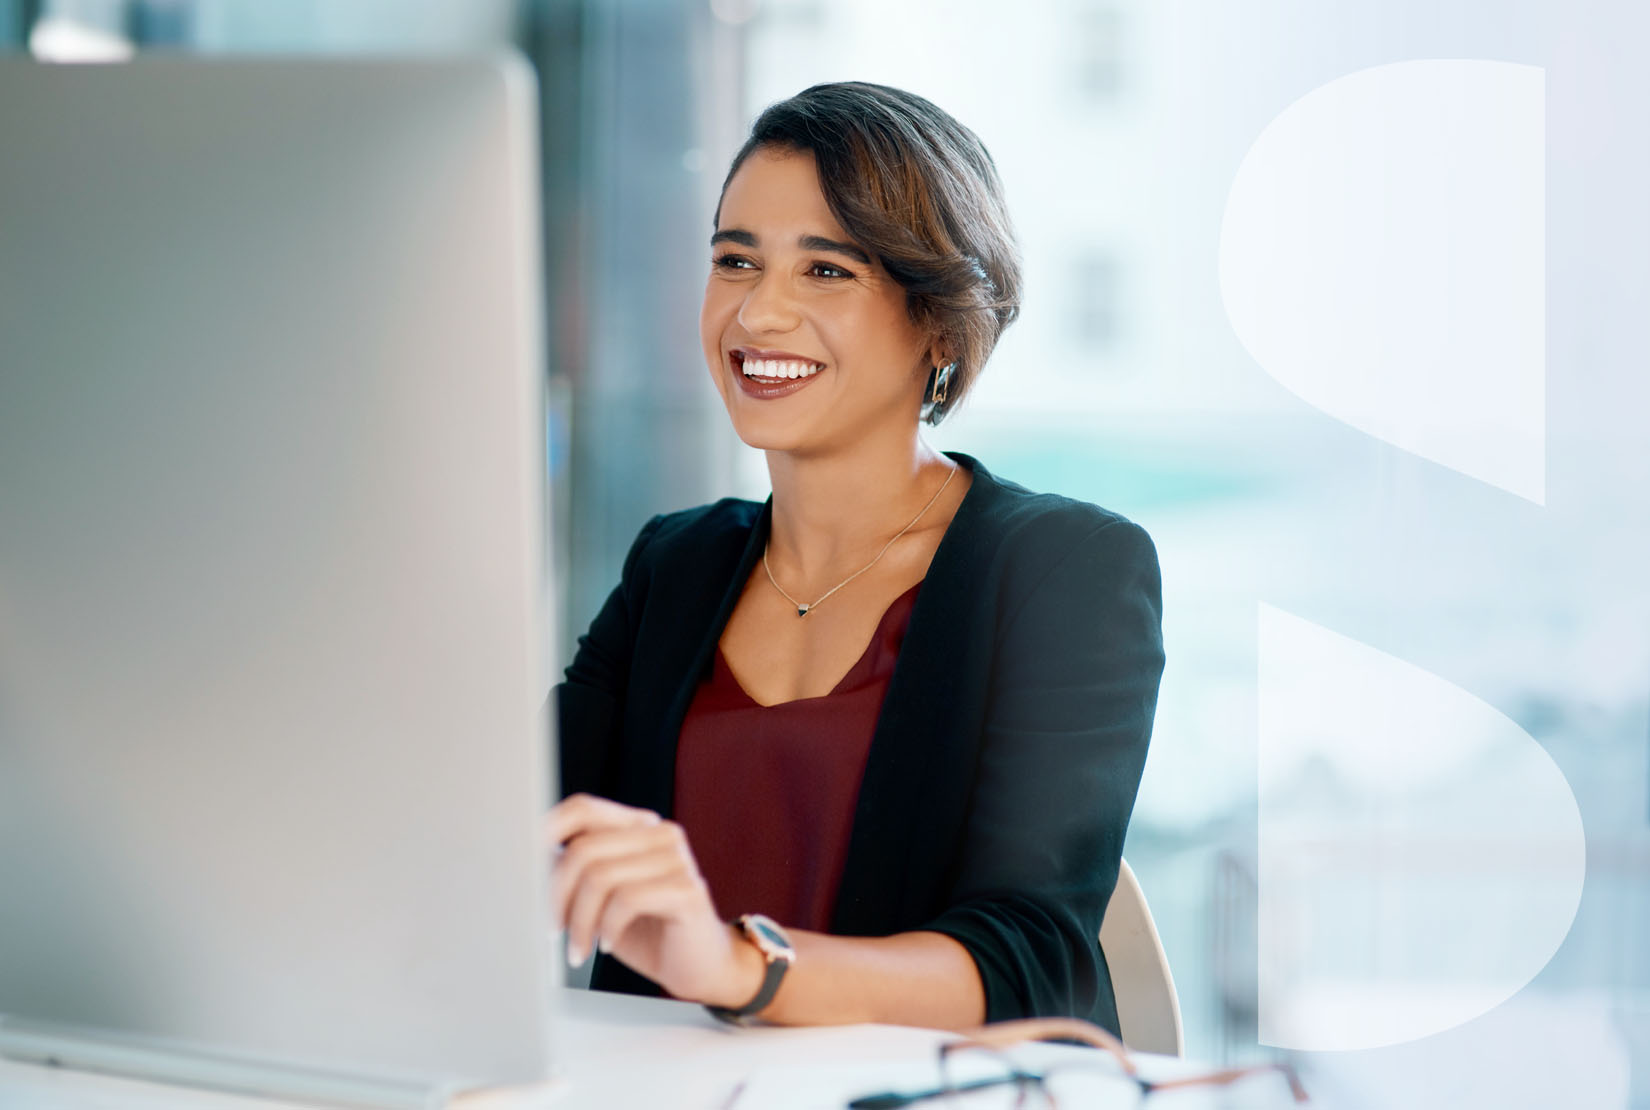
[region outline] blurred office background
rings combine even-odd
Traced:
[[[1025,247],[1026,307],[967,406],[930,437],[1025,485],[1102,503],[1145,524],[1161,549],[1169,658],[1154,744],[1126,853],[1148,893],[1178,982],[1191,1056],[1243,1061],[1282,1047],[1333,1049],[1349,1074],[1409,1069],[1408,1105],[1650,1106],[1650,410],[1642,319],[1650,287],[1650,154],[1642,141],[1650,95],[1640,56],[1650,19],[1635,3],[1477,0],[1055,0],[606,0],[0,0],[0,40],[46,57],[119,59],[135,52],[375,54],[516,46],[537,67],[542,95],[553,473],[566,597],[564,647],[597,609],[636,530],[651,514],[728,495],[766,496],[763,462],[731,436],[697,351],[696,322],[712,208],[728,159],[759,108],[817,81],[857,77],[924,93],[977,131],[997,158]],[[1266,327],[1231,316],[1255,265],[1233,241],[1234,184],[1259,137],[1301,97],[1370,66],[1472,58],[1540,69],[1533,118],[1496,117],[1546,151],[1533,180],[1507,183],[1546,216],[1501,245],[1545,275],[1544,301],[1459,257],[1409,260],[1417,282],[1479,306],[1501,296],[1538,388],[1495,361],[1460,370],[1462,390],[1535,419],[1537,488],[1450,461],[1335,411],[1267,356]],[[1344,1012],[1385,1008],[1437,1019],[1358,1026]],[[1341,1014],[1338,1045],[1301,1032],[1313,1013]],[[1292,993],[1291,952],[1329,1003]],[[1447,364],[1435,391],[1409,399],[1451,415]],[[1333,378],[1338,337],[1306,378]],[[1388,817],[1393,840],[1366,835]],[[1349,838],[1340,817],[1368,818]]]

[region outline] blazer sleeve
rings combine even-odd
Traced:
[[[1160,573],[1154,545],[1143,528],[1113,517],[1085,534],[1042,574],[1001,624],[976,778],[949,910],[924,927],[953,937],[966,947],[980,969],[989,1021],[1054,1014],[1084,1017],[1116,1028],[1115,1005],[1098,938],[1102,917],[1116,883],[1125,835],[1146,758],[1163,665]]]
[[[611,796],[623,725],[623,714],[637,621],[645,594],[647,576],[642,569],[644,551],[665,518],[657,515],[643,527],[626,557],[619,585],[612,591],[585,634],[579,638],[575,655],[555,693],[559,768],[558,791],[561,798],[580,791]]]

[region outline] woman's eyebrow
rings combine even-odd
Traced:
[[[856,245],[812,234],[800,236],[797,243],[803,250],[822,250],[841,254],[867,265],[871,262],[869,255]],[[730,242],[753,248],[758,245],[757,237],[751,232],[741,229],[723,229],[717,231],[711,236],[710,245],[714,246],[722,242]]]
[[[850,243],[846,243],[815,235],[804,235],[797,241],[804,250],[823,250],[842,254],[869,266],[871,260],[868,254],[860,248]]]

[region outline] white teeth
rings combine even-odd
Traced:
[[[810,377],[822,370],[823,365],[795,360],[747,359],[743,362],[742,371],[746,376],[779,379],[785,378],[792,379]]]

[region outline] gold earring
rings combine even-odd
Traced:
[[[949,386],[957,367],[957,361],[953,360],[936,367],[931,372],[925,393],[921,419],[932,425],[937,425],[944,417],[949,398]]]

